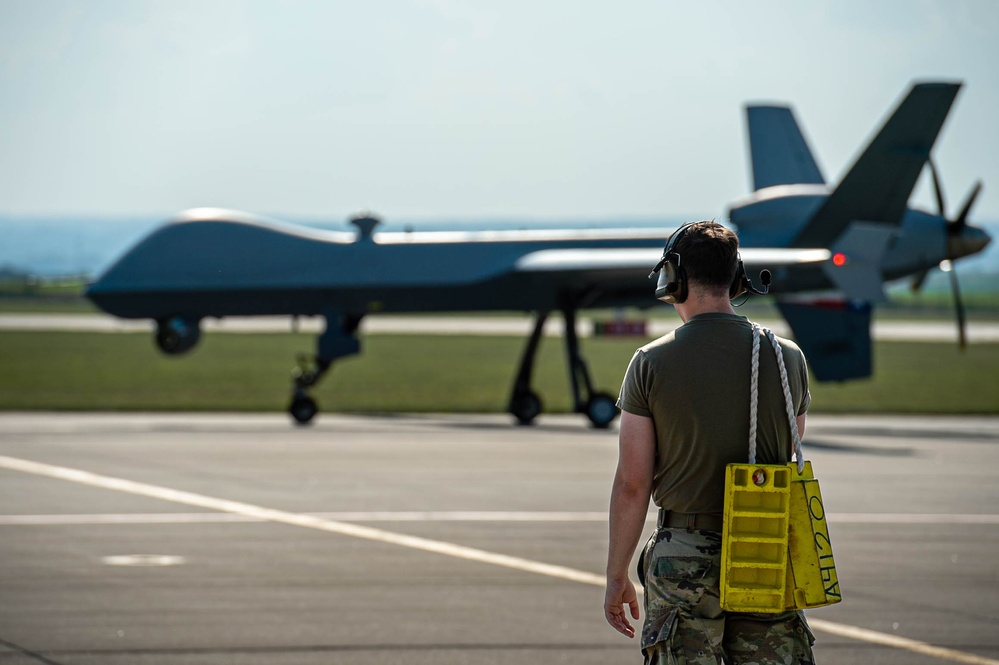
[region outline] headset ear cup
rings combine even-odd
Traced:
[[[688,293],[688,288],[687,277],[685,269],[682,266],[677,269],[676,284],[676,293],[674,303],[683,303],[687,299]]]
[[[676,287],[674,266],[669,262],[665,260],[660,269],[655,293],[655,297],[659,300],[670,304],[674,303]]]
[[[672,261],[667,260],[663,265],[659,274],[659,278],[656,291],[656,297],[661,301],[671,304],[681,303],[685,301],[687,296],[687,290],[686,271],[681,267],[677,267]]]
[[[663,258],[659,266],[659,276],[655,293],[655,297],[661,301],[671,304],[682,303],[687,299],[687,278],[685,270],[681,266],[681,256],[672,250],[681,238],[689,229],[694,222],[685,224],[675,231],[668,239],[664,249]]]

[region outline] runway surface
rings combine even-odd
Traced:
[[[535,321],[530,315],[491,317],[373,315],[366,317],[361,324],[361,333],[506,335],[529,336]],[[95,332],[151,332],[155,326],[151,320],[127,320],[101,314],[42,314],[0,314],[0,330],[65,330]],[[288,332],[294,327],[303,332],[320,333],[325,325],[323,317],[304,317],[294,321],[287,316],[265,316],[261,317],[230,317],[223,319],[206,319],[201,323],[207,332],[257,333]],[[898,341],[937,341],[956,342],[958,338],[956,325],[950,321],[896,321],[874,321],[871,334],[875,339]],[[969,321],[967,325],[967,338],[972,343],[999,343],[999,322]],[[681,324],[679,318],[672,317],[664,319],[649,319],[647,323],[648,336],[657,337],[668,333]],[[561,336],[564,332],[564,323],[558,316],[546,321],[544,331],[547,336]],[[791,334],[787,324],[781,320],[760,320],[761,324],[781,335]],[[587,337],[593,334],[594,322],[586,317],[578,319],[577,326],[580,336]]]
[[[590,430],[578,416],[542,416],[535,427],[514,427],[505,415],[369,417],[322,415],[313,427],[295,428],[281,415],[4,414],[0,416],[0,664],[284,664],[641,662],[637,643],[617,635],[602,618],[608,492],[616,460],[616,432]],[[804,446],[822,484],[844,602],[809,612],[818,663],[999,663],[999,418],[863,417],[810,417]]]

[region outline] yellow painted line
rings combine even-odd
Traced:
[[[406,535],[319,517],[282,511],[119,478],[110,477],[75,469],[0,455],[0,468],[168,501],[250,518],[312,529],[414,549],[600,587],[605,587],[605,577],[562,566],[547,564],[441,541]],[[887,646],[945,660],[972,665],[999,665],[999,661],[918,641],[838,623],[811,618],[808,625],[816,630],[860,641]]]

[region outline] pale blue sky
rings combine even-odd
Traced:
[[[193,206],[223,206],[269,215],[339,219],[365,208],[391,218],[585,218],[619,216],[723,216],[727,204],[750,191],[742,106],[747,100],[791,102],[827,179],[838,178],[913,80],[963,80],[965,84],[935,149],[952,216],[976,178],[986,183],[972,218],[999,219],[999,2],[976,0],[703,1],[457,0],[288,1],[268,0],[0,0],[0,215],[166,215]],[[932,207],[929,188],[922,182],[914,201]]]

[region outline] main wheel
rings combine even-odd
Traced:
[[[295,396],[289,407],[289,412],[297,424],[304,425],[309,424],[318,411],[318,407],[315,401],[311,397],[305,396]]]
[[[157,327],[154,335],[156,346],[167,355],[177,355],[189,351],[198,341],[200,337],[200,329],[198,320],[189,321],[178,316],[167,319],[161,319],[157,321]]]
[[[530,425],[533,421],[542,411],[542,403],[538,395],[531,391],[516,394],[510,404],[510,411],[517,419],[519,425]]]
[[[592,395],[586,406],[585,413],[595,428],[600,429],[604,429],[608,427],[618,415],[618,410],[613,397],[605,393],[597,393]]]

